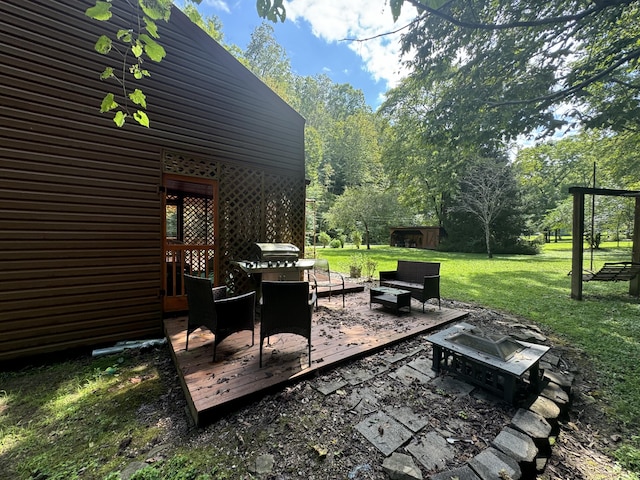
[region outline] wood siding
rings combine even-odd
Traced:
[[[304,180],[303,119],[179,11],[174,11],[169,24],[160,24],[161,42],[168,52],[165,61],[147,66],[153,75],[141,85],[149,102],[150,130],[130,122],[122,129],[115,128],[110,115],[99,114],[99,104],[108,86],[97,78],[107,60],[93,51],[93,43],[108,25],[88,19],[83,12],[92,3],[84,0],[6,0],[0,3],[0,280],[0,361],[21,357],[163,334],[160,290],[162,265],[161,157],[164,149],[189,152],[215,162],[268,171],[273,175]],[[116,23],[125,15],[116,9]]]

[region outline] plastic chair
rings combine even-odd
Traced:
[[[232,334],[245,330],[252,330],[252,345],[254,345],[255,301],[255,291],[234,297],[226,298],[226,287],[220,287],[212,288],[210,279],[185,275],[185,289],[187,294],[189,311],[185,351],[188,350],[188,342],[190,333],[202,326],[207,327],[214,335],[213,361],[215,361],[217,345]]]
[[[311,366],[311,325],[313,305],[316,301],[315,290],[310,295],[309,288],[309,282],[299,281],[279,281],[275,282],[263,281],[262,286],[261,318],[260,335],[260,357],[259,364],[262,368],[263,339],[275,334],[286,333],[298,334],[308,339],[308,348],[309,366]]]

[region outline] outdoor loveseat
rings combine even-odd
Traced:
[[[398,260],[397,265],[397,270],[393,271],[380,271],[380,285],[388,287],[411,291],[411,296],[422,303],[424,313],[424,306],[426,301],[432,298],[436,298],[440,308],[440,263],[432,262],[406,261]]]

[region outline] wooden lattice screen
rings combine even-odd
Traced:
[[[163,157],[163,169],[165,173],[204,178],[218,181],[218,240],[216,244],[220,250],[216,253],[220,262],[221,284],[225,284],[238,294],[252,288],[250,279],[231,264],[233,260],[249,259],[253,252],[253,245],[257,242],[282,242],[294,244],[304,252],[305,224],[305,182],[303,176],[287,176],[221,162],[216,162],[183,154],[165,151]]]

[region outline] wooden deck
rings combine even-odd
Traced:
[[[185,351],[186,316],[165,319],[164,328],[191,413],[197,425],[205,424],[234,408],[285,385],[334,367],[343,362],[367,355],[408,338],[432,331],[466,316],[466,312],[447,309],[438,310],[436,306],[430,304],[424,314],[420,302],[413,302],[411,312],[396,315],[377,305],[369,306],[369,290],[363,292],[347,294],[346,308],[342,308],[341,294],[321,299],[313,317],[311,367],[308,366],[306,339],[297,335],[285,334],[271,337],[269,346],[265,340],[263,352],[263,368],[259,368],[259,323],[255,329],[255,345],[251,347],[251,331],[239,332],[226,339],[218,345],[216,363],[212,362],[213,336],[207,329],[197,330],[189,336],[189,351]]]

